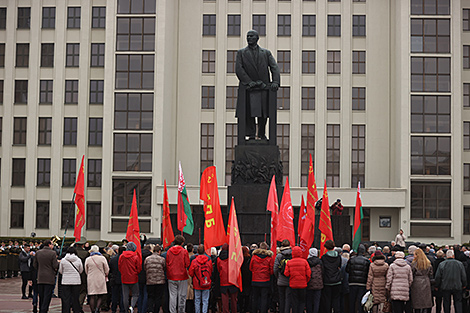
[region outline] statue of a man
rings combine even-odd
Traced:
[[[248,46],[237,51],[236,62],[236,74],[239,80],[239,92],[237,106],[237,113],[240,106],[240,93],[246,92],[246,135],[251,140],[255,139],[256,128],[255,117],[258,119],[258,133],[257,135],[259,139],[266,140],[265,131],[266,122],[269,116],[268,109],[268,97],[267,90],[277,91],[280,84],[280,71],[276,61],[269,50],[262,48],[258,46],[259,34],[254,29],[247,32],[247,38]]]

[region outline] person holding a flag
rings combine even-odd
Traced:
[[[222,246],[219,257],[217,258],[216,263],[217,270],[219,274],[220,280],[220,289],[222,301],[222,312],[225,313],[237,313],[237,301],[238,289],[236,286],[229,282],[229,265],[228,267],[229,259],[229,245],[225,243]],[[231,306],[229,310],[229,300],[231,302]]]
[[[187,270],[190,265],[188,251],[182,247],[186,239],[181,235],[176,235],[174,241],[174,246],[169,249],[166,255],[166,264],[170,302],[169,304],[170,308],[170,313],[176,313],[178,308],[178,313],[185,313],[186,299],[188,287],[188,278],[189,278]]]

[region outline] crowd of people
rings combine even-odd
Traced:
[[[320,257],[317,248],[310,248],[307,259],[300,248],[284,239],[274,254],[265,242],[242,247],[244,259],[241,269],[242,285],[240,289],[229,281],[229,246],[225,244],[217,249],[213,247],[207,249],[201,244],[195,246],[190,243],[185,244],[185,237],[177,235],[171,247],[164,250],[158,245],[146,244],[143,240],[141,253],[135,243],[123,241],[121,246],[100,241],[90,246],[84,238],[66,248],[62,256],[50,240],[46,240],[39,246],[23,243],[18,252],[18,267],[23,278],[22,298],[32,298],[33,312],[47,312],[56,286],[62,302],[62,312],[83,312],[83,306],[88,304],[92,312],[110,311],[117,312],[157,312],[172,313],[245,312],[303,313],[333,312],[350,313],[364,312],[363,301],[369,290],[370,312],[430,312],[434,305],[438,313],[443,310],[448,313],[452,304],[456,313],[469,312],[470,252],[465,246],[410,245],[405,252],[405,247],[392,242],[391,246],[361,245],[354,251],[346,244],[339,248],[330,240],[325,242],[326,253]],[[14,270],[4,270],[8,277],[16,275]]]

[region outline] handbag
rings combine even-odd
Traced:
[[[386,302],[385,302],[383,307],[382,312],[387,313],[391,313],[392,311],[392,307],[391,302],[390,300],[386,300]]]
[[[363,308],[365,312],[370,312],[373,306],[374,297],[370,291],[368,291],[364,296],[362,301],[364,304],[363,303]],[[365,299],[365,304],[364,302]]]
[[[101,270],[101,269],[92,257],[90,255],[90,257],[99,270],[105,275],[105,282],[108,282],[109,281],[108,277],[105,273],[105,272]]]

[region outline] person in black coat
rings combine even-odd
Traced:
[[[32,298],[32,286],[29,286],[29,292],[27,297],[26,295],[26,286],[28,285],[28,281],[31,280],[30,276],[30,272],[32,261],[33,252],[31,252],[31,247],[27,244],[25,244],[22,250],[19,255],[19,262],[22,280],[22,288],[21,286],[22,294],[22,299],[25,299]]]
[[[364,245],[360,244],[356,256],[351,258],[348,262],[346,268],[346,272],[349,273],[350,305],[351,311],[355,313],[362,312],[361,303],[362,296],[365,294],[368,275],[370,265],[370,261],[365,257],[364,258],[365,249]]]
[[[335,313],[340,311],[340,297],[342,285],[341,276],[341,269],[342,263],[341,256],[334,249],[335,245],[333,240],[327,240],[323,246],[328,250],[321,258],[323,266],[323,281],[324,287],[322,291],[321,300],[321,305],[322,309],[321,312],[330,312],[333,308]]]
[[[242,289],[243,291],[238,294],[238,302],[241,313],[251,312],[251,289],[252,273],[249,268],[251,260],[251,256],[249,250],[245,245],[242,248],[244,259],[243,263],[241,267],[242,279]]]
[[[122,288],[121,275],[118,264],[120,255],[127,249],[123,246],[119,247],[118,254],[114,256],[110,259],[110,265],[109,263],[110,271],[109,273],[112,292],[112,298],[111,309],[113,313],[117,312],[117,307],[119,304],[120,312],[123,313],[128,309],[123,307]]]

